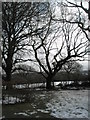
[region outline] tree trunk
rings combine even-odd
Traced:
[[[46,89],[51,89],[51,81],[47,79],[46,82]]]
[[[9,70],[7,70],[6,75],[6,83],[7,81],[6,85],[6,89],[12,89],[11,78],[11,71]]]
[[[53,88],[54,86],[54,80],[53,82]]]
[[[46,82],[46,89],[52,89],[53,86],[51,85],[52,79],[52,77],[47,77]]]
[[[11,74],[12,66],[12,52],[10,48],[8,55],[7,61],[6,64],[7,62],[6,66],[7,64],[6,69],[6,80],[7,84],[6,89],[11,89],[12,88],[11,81],[11,76],[12,72]]]
[[[11,73],[12,72],[8,71],[6,73],[6,81],[11,81]]]

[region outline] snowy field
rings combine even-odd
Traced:
[[[46,110],[51,110],[51,112],[52,110],[51,115],[57,118],[64,118],[62,117],[67,118],[88,118],[88,92],[83,90],[81,91],[61,91],[57,92],[54,94],[54,98],[47,103],[46,106],[49,108]]]
[[[23,104],[19,105],[4,105],[3,108],[3,117],[23,117],[36,117],[34,118],[44,117],[51,118],[49,117],[56,118],[88,118],[88,90],[60,90],[58,91],[38,91],[33,93],[32,99],[33,100],[28,103]],[[11,113],[10,114],[9,108],[11,111]],[[9,111],[9,114],[8,112]]]

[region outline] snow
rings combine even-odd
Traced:
[[[37,111],[39,111],[43,113],[49,113],[49,111],[40,109],[37,109]]]
[[[46,97],[45,96],[44,94],[42,94],[38,96],[42,97]]]
[[[30,110],[28,110],[24,112],[14,113],[14,115],[18,115],[29,116],[34,114],[38,112],[34,111],[30,112]]]
[[[20,115],[32,117],[34,116],[35,118],[39,118],[43,115],[47,116],[46,117],[50,116],[56,118],[88,118],[88,90],[60,90],[56,91],[52,90],[53,91],[42,91],[34,92],[33,96],[31,97],[33,97],[33,101],[29,103],[24,104],[23,105],[26,108],[24,110],[23,108],[14,112],[14,115]],[[10,97],[9,99],[9,103],[15,103],[16,101],[17,100],[13,97]],[[4,102],[6,103],[4,104],[8,104],[8,98],[5,98]],[[18,97],[17,99],[18,103],[20,100]],[[28,104],[28,107],[26,107],[27,104]],[[29,105],[30,104],[30,107]]]
[[[15,104],[17,101],[17,103],[22,101],[23,103],[24,101],[24,99],[22,100],[18,98],[10,96],[9,95],[9,99],[7,95],[3,101],[3,104]]]
[[[63,90],[59,91],[49,91],[47,94],[47,92],[44,91],[43,94],[39,94],[37,98],[38,100],[38,98],[42,98],[44,99],[41,99],[45,101],[46,97],[45,99],[45,95],[47,96],[48,93],[49,95],[52,94],[53,97],[47,102],[45,102],[46,107],[44,110],[42,107],[37,109],[34,108],[37,108],[35,104],[31,104],[35,110],[34,111],[30,111],[30,110],[27,112],[27,111],[24,113],[30,113],[28,114],[30,115],[35,114],[39,112],[41,112],[45,114],[49,114],[49,115],[54,117],[57,118],[88,118],[88,90]],[[38,117],[37,115],[36,117]]]
[[[0,100],[0,104],[2,104],[2,100]]]
[[[0,116],[0,120],[4,119],[5,117],[6,116],[2,116],[1,118]]]
[[[29,116],[29,115],[24,112],[19,112],[21,113],[15,113],[13,114],[18,115]]]
[[[49,101],[50,102],[46,104],[47,108],[46,110],[50,110],[51,112],[51,116],[53,116],[57,118],[88,118],[88,91],[86,90],[81,90],[83,91],[79,90],[80,91],[76,90],[71,91],[67,90],[69,91],[59,91],[55,92],[54,97],[54,98]]]
[[[34,111],[29,113],[31,114],[31,115],[36,113],[38,112]]]
[[[15,88],[20,89],[26,88],[26,84],[22,84],[24,85],[14,85]]]
[[[27,88],[27,85],[28,84],[21,84],[19,85],[15,85],[12,87],[19,89]],[[29,84],[28,88],[29,86],[29,88],[33,88],[38,87],[38,84],[40,86],[44,83],[40,83],[36,84]],[[40,90],[40,89],[39,88],[39,90]]]

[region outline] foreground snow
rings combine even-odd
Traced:
[[[11,109],[13,110],[12,115],[11,113],[9,117],[13,116],[11,115],[19,117],[20,116],[28,117],[32,118],[33,117],[37,118],[38,116],[38,118],[43,117],[43,116],[49,118],[47,117],[62,118],[88,118],[88,90],[67,90],[51,91],[38,91],[38,89],[36,93],[35,91],[31,97],[33,97],[33,100],[29,102],[31,103],[25,103],[24,105],[24,103],[19,106],[19,103],[15,108],[15,106],[11,105]],[[9,99],[10,101],[8,102],[14,103],[16,101],[15,98],[10,97]],[[6,114],[8,109],[6,111],[7,106],[6,108],[4,105],[6,112],[2,115],[4,115],[5,118],[7,116],[5,115],[4,114]],[[6,104],[7,103],[7,99],[5,99]],[[19,99],[16,100],[19,101]],[[19,107],[19,110],[18,108]]]
[[[46,104],[47,108],[47,110],[50,110],[51,111],[51,115],[57,118],[88,118],[88,92],[89,91],[85,90],[76,91],[78,90],[74,91],[76,90],[72,91],[61,91],[55,92],[54,97],[53,99],[49,101],[50,102]]]

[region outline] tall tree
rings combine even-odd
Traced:
[[[43,34],[38,35],[35,37],[31,39],[32,43],[32,55],[34,55],[35,59],[39,66],[41,74],[45,77],[46,81],[46,87],[47,89],[51,89],[52,88],[51,83],[53,80],[53,78],[60,69],[61,71],[62,66],[66,63],[73,58],[83,58],[83,57],[87,52],[87,40],[84,39],[82,35],[83,34],[81,30],[77,28],[79,27],[78,26],[72,25],[69,23],[63,22],[57,21],[59,22],[53,21],[51,12],[50,11],[50,16],[48,18],[48,25],[43,33]]]
[[[42,33],[40,32],[44,29],[44,25],[42,29],[39,25],[38,29],[37,29],[35,24],[35,20],[38,21],[38,16],[44,13],[42,12],[45,11],[46,11],[48,5],[45,3],[46,6],[41,10],[42,6],[44,6],[42,2],[42,4],[38,3],[34,3],[28,2],[29,3],[23,2],[3,2],[2,5],[2,41],[1,39],[2,45],[2,67],[4,70],[6,74],[6,80],[9,81],[11,80],[11,75],[15,70],[15,65],[20,62],[23,62],[23,59],[21,59],[21,54],[25,54],[25,51],[28,45],[28,40],[29,36],[33,36]],[[31,25],[32,23],[32,27]]]

